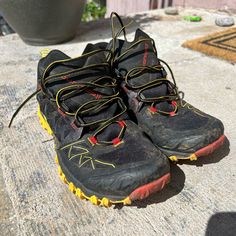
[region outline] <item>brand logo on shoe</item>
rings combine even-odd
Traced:
[[[146,42],[144,45],[144,52],[143,61],[143,65],[144,67],[147,63],[148,53],[148,48],[149,46]]]
[[[96,169],[96,164],[104,165],[109,166],[113,168],[115,168],[115,165],[110,163],[106,162],[96,159],[91,156],[89,151],[87,148],[83,147],[82,143],[85,143],[84,139],[70,145],[64,146],[66,147],[61,148],[61,150],[69,149],[68,154],[68,159],[71,160],[76,159],[74,158],[79,158],[79,161],[77,165],[80,168],[86,164],[86,163],[90,163],[92,168],[95,169]]]

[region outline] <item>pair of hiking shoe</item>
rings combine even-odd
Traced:
[[[58,50],[53,50],[38,62],[38,90],[27,99],[24,103],[36,94],[39,105],[38,114],[42,126],[54,137],[57,156],[56,157],[59,173],[63,181],[69,185],[69,189],[82,199],[87,199],[96,205],[109,206],[116,203],[131,204],[132,201],[144,199],[152,193],[159,191],[170,181],[170,173],[169,160],[174,161],[181,159],[195,160],[199,157],[211,153],[223,143],[225,138],[223,125],[221,121],[195,108],[182,99],[181,92],[179,92],[172,72],[167,63],[157,57],[157,52],[154,41],[140,29],[136,29],[135,38],[131,43],[126,38],[125,26],[119,16],[114,11],[111,15],[112,39],[109,43],[88,44],[81,56],[73,59]],[[115,32],[115,24],[116,20],[120,25],[119,31]],[[167,71],[172,76],[172,82],[167,79]],[[123,32],[125,40],[118,39],[118,36]],[[16,112],[13,117],[17,114],[22,105]]]

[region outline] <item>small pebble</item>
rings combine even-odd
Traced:
[[[178,15],[178,9],[173,7],[169,7],[167,8],[166,8],[164,12],[166,13],[164,14],[171,15]]]
[[[223,16],[225,17],[219,16],[221,17],[217,17],[215,21],[215,24],[222,27],[225,27],[234,25],[234,18],[229,16]]]

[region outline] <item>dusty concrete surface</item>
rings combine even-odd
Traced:
[[[43,48],[27,46],[15,35],[0,38],[0,154],[1,158],[0,167],[0,235],[223,235],[235,235],[236,215],[236,118],[236,65],[180,47],[184,41],[222,29],[214,25],[215,13],[211,15],[208,11],[194,11],[204,17],[204,21],[199,23],[193,23],[182,21],[179,16],[159,19],[163,11],[155,11],[148,14],[140,14],[135,16],[135,22],[128,37],[132,40],[134,27],[140,26],[155,39],[160,57],[168,62],[173,69],[180,89],[185,91],[185,98],[191,103],[201,109],[221,119],[225,126],[225,132],[229,140],[224,147],[212,155],[195,162],[172,165],[172,182],[161,193],[153,195],[149,199],[129,207],[101,208],[92,205],[88,202],[77,199],[59,179],[54,159],[53,142],[43,142],[51,139],[40,127],[36,114],[37,103],[33,98],[19,114],[14,123],[12,128],[8,130],[7,125],[13,112],[19,105],[25,97],[35,91],[36,85],[36,68],[39,57],[39,51]],[[88,41],[110,40],[109,20],[103,20],[98,22],[83,25],[77,38],[71,42],[63,45],[49,47],[61,49],[72,56],[79,55]]]

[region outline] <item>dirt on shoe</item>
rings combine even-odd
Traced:
[[[41,59],[38,65],[38,91],[25,100],[27,101],[36,93],[39,105],[38,116],[43,127],[50,134],[54,136],[56,152],[56,161],[59,166],[58,170],[62,180],[69,185],[69,189],[82,199],[90,200],[94,204],[108,207],[114,203],[131,204],[132,201],[144,199],[154,192],[160,191],[170,180],[170,174],[169,161],[161,151],[156,148],[133,121],[128,116],[126,106],[121,98],[116,78],[111,76],[110,55],[109,50],[103,50],[97,45],[88,44],[82,56],[72,59],[60,51],[56,50],[51,51],[47,56]]]
[[[172,70],[168,64],[157,56],[157,50],[153,39],[140,29],[136,29],[134,40],[130,42],[126,39],[125,32],[125,27],[120,17],[115,13],[111,14],[113,40],[107,45],[107,49],[113,50],[113,67],[116,74],[125,93],[124,95],[128,108],[132,113],[135,121],[149,137],[155,145],[173,161],[180,159],[186,159],[195,160],[200,156],[208,155],[224,143],[225,138],[224,133],[224,126],[220,120],[205,113],[194,107],[182,99],[182,92],[179,92],[176,83]],[[115,32],[114,24],[115,18],[120,23],[121,27]],[[117,38],[123,32],[125,40]],[[166,77],[171,76],[171,81]]]

